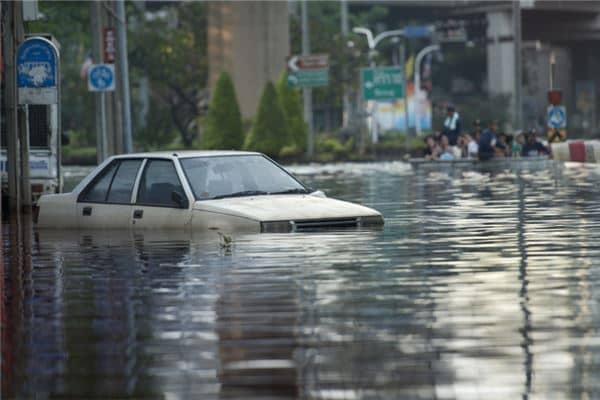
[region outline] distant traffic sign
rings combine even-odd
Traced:
[[[42,37],[32,37],[25,40],[18,48],[16,58],[17,80],[19,104],[56,104],[58,100],[58,61],[59,57],[57,48],[52,42]]]
[[[547,124],[548,128],[555,129],[561,129],[566,128],[566,110],[565,106],[550,105],[547,109]]]
[[[95,64],[90,67],[88,74],[88,90],[93,91],[98,91],[102,92],[115,90],[115,75],[114,64]]]
[[[325,54],[319,54],[321,55],[293,56],[289,57],[287,63],[288,71],[287,80],[290,87],[309,87],[328,86],[329,60],[329,56]]]
[[[379,67],[377,68],[365,68],[361,70],[362,86],[363,100],[396,100],[404,97],[404,90],[403,67]]]
[[[409,38],[421,38],[430,36],[434,32],[435,28],[434,26],[425,25],[423,26],[408,26],[404,28],[404,37]]]

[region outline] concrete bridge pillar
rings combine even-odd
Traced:
[[[488,43],[487,48],[487,65],[488,91],[490,95],[499,94],[505,94],[510,95],[510,106],[509,110],[514,111],[516,70],[515,59],[515,53],[514,30],[511,9],[489,11],[486,15],[488,25],[487,32]],[[503,121],[509,123],[512,121]]]

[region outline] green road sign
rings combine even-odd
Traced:
[[[288,58],[287,61],[288,76],[287,77],[288,85],[292,87],[309,87],[328,86],[329,61],[329,56],[326,54],[317,54],[313,55],[294,55]]]
[[[404,90],[403,67],[389,67],[365,68],[361,70],[362,87],[363,100],[396,100],[404,97]]]
[[[290,71],[289,70],[287,77],[288,85],[292,87],[309,87],[328,86],[328,76],[329,68],[323,69]]]

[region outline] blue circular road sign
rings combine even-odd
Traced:
[[[88,73],[88,86],[89,90],[94,91],[113,91],[115,88],[115,81],[114,64],[97,64],[91,66]]]

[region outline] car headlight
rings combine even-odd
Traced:
[[[293,227],[292,221],[270,221],[266,222],[261,222],[261,232],[266,233],[284,233],[291,232]]]
[[[358,225],[361,227],[365,227],[380,226],[384,224],[384,220],[382,216],[380,215],[375,215],[373,216],[363,216],[358,218]]]

